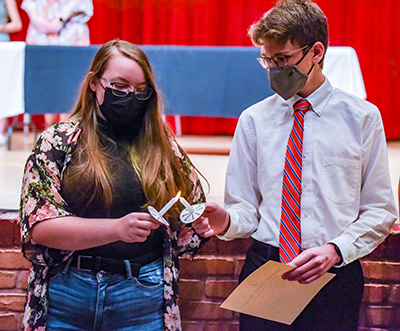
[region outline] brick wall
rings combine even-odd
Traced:
[[[233,331],[238,330],[238,317],[236,313],[219,308],[219,306],[235,287],[250,240],[237,240],[229,242],[222,242],[213,237],[193,261],[181,260],[180,264],[181,272],[180,302],[184,331]],[[362,263],[366,283],[360,321],[360,331],[400,331],[400,256],[398,252],[400,247],[400,226],[396,224],[386,242],[371,254],[363,259]],[[16,213],[6,213],[0,215],[0,331],[11,331],[20,330],[22,325],[23,304],[25,299],[25,289],[27,282],[29,264],[23,257],[20,251],[19,228]]]
[[[18,220],[16,213],[4,213],[0,215],[0,331],[7,331],[21,330],[22,326],[23,308],[25,297],[25,291],[27,284],[29,262],[23,258],[20,247],[20,236]]]

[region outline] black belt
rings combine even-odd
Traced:
[[[126,268],[125,261],[120,259],[106,258],[98,256],[91,256],[81,255],[75,254],[72,260],[71,265],[77,268],[78,270],[95,272],[96,273],[100,271],[110,272],[110,273],[127,275],[125,274],[127,273]],[[162,256],[162,250],[157,250],[140,257],[129,260],[127,260],[130,265],[133,277],[138,277],[140,272],[140,267],[148,264],[154,261],[158,258]]]

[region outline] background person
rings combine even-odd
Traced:
[[[15,0],[0,0],[0,42],[10,41],[9,34],[17,32],[22,29],[22,24],[20,16],[18,10],[17,5]]]
[[[220,234],[221,239],[229,240],[251,236],[254,240],[248,252],[239,280],[243,280],[268,260],[281,261],[296,268],[285,274],[283,278],[308,284],[328,271],[337,274],[317,295],[290,326],[243,314],[240,315],[240,330],[283,330],[356,331],[358,327],[359,309],[363,293],[363,276],[359,259],[373,251],[386,238],[397,216],[389,175],[385,135],[379,110],[372,104],[333,87],[321,71],[328,43],[328,27],[326,17],[317,5],[308,0],[288,0],[279,2],[250,28],[249,34],[254,44],[261,48],[260,64],[268,70],[271,86],[276,94],[250,107],[241,114],[233,141],[226,177],[225,205],[226,211],[215,204],[208,204],[204,215],[209,217],[194,224],[196,231],[205,236]]]
[[[28,14],[30,21],[25,42],[29,45],[49,45],[72,46],[86,46],[90,45],[89,30],[87,23],[93,14],[93,5],[92,0],[24,0],[21,6]],[[62,121],[68,118],[69,114],[45,114],[45,126],[46,128],[60,120]]]
[[[177,303],[178,255],[195,253],[205,240],[197,235],[190,226],[186,226],[178,220],[183,206],[177,202],[164,216],[170,223],[170,227],[161,226],[147,211],[149,204],[159,210],[179,191],[191,204],[204,201],[205,197],[195,170],[188,157],[178,145],[172,132],[162,119],[163,109],[162,97],[155,84],[152,70],[146,56],[136,45],[123,41],[114,40],[103,45],[97,53],[83,83],[77,106],[69,121],[56,124],[45,131],[39,139],[26,163],[21,199],[21,220],[23,251],[32,264],[24,320],[25,330],[148,330],[180,330],[180,317]]]
[[[22,29],[22,24],[20,16],[18,10],[17,5],[15,0],[0,0],[0,42],[6,42],[10,41],[9,34],[17,32]],[[6,129],[8,122],[8,118],[0,118],[0,144],[4,144],[7,140]]]

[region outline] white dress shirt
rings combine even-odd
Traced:
[[[344,265],[370,253],[383,241],[388,234],[397,216],[389,173],[386,140],[379,110],[375,106],[368,102],[335,88],[334,89],[326,78],[324,83],[307,98],[313,108],[305,114],[303,148],[301,215],[301,246],[303,250],[330,242],[338,246],[342,254]],[[231,225],[225,235],[219,238],[227,240],[250,236],[259,241],[278,247],[280,221],[283,172],[287,142],[293,122],[293,104],[301,97],[297,95],[286,101],[276,94],[246,109],[240,117],[234,137],[226,175],[225,206],[231,217]]]

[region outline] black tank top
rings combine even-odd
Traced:
[[[61,195],[67,203],[67,210],[79,217],[86,218],[119,218],[133,212],[144,212],[142,207],[147,201],[139,179],[129,160],[129,153],[124,140],[114,136],[104,124],[103,120],[99,119],[100,127],[103,133],[115,141],[116,145],[113,150],[118,157],[111,164],[111,172],[117,180],[113,192],[113,202],[108,209],[100,197],[90,201],[95,186],[76,191],[73,191],[65,184],[61,186]],[[133,259],[147,254],[156,250],[162,254],[163,241],[160,226],[157,230],[153,230],[145,242],[141,243],[128,243],[120,241],[88,249],[78,251],[74,254],[92,256],[98,256],[119,259]],[[102,144],[113,144],[108,141]],[[73,156],[71,162],[73,164]]]

